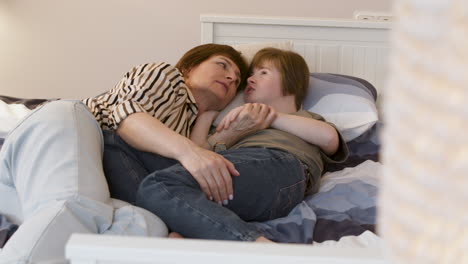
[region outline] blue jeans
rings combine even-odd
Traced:
[[[103,165],[105,174],[110,191],[111,197],[135,204],[137,190],[142,180],[152,172],[160,170],[171,166],[177,163],[176,160],[150,153],[137,150],[129,145],[113,130],[103,130],[104,146]]]
[[[195,180],[182,165],[176,164],[165,169],[156,171],[147,176],[141,183],[137,195],[136,204],[158,215],[168,226],[171,230],[181,233],[184,237],[211,239],[252,241],[263,234],[249,221],[264,221],[285,216],[299,203],[303,200],[306,186],[306,176],[304,167],[300,161],[291,154],[278,150],[259,148],[242,148],[224,151],[219,153],[232,162],[240,173],[240,176],[233,177],[234,199],[226,206],[222,206],[208,199]]]

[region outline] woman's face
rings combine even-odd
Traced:
[[[238,67],[232,60],[225,56],[221,55],[214,55],[190,70],[185,79],[187,86],[203,100],[209,110],[222,110],[234,97],[240,82],[240,72]]]
[[[247,86],[244,93],[244,98],[246,102],[251,103],[262,103],[271,105],[275,100],[277,100],[283,96],[282,92],[282,88],[281,75],[275,66],[270,63],[266,62],[253,69],[253,71],[247,81]]]

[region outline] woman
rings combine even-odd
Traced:
[[[251,75],[244,93],[245,101],[249,103],[233,110],[223,119],[216,133],[206,139],[206,134],[199,134],[195,141],[208,148],[222,146],[230,149],[219,153],[234,164],[241,175],[233,178],[234,196],[220,204],[212,202],[182,166],[178,165],[154,172],[143,180],[138,191],[136,204],[151,211],[160,217],[170,229],[186,237],[197,238],[255,241],[269,241],[256,226],[246,221],[263,221],[284,216],[308,194],[317,191],[325,162],[341,162],[347,157],[346,145],[333,125],[324,121],[321,116],[300,109],[307,90],[309,73],[305,60],[298,53],[269,48],[258,51],[251,64]],[[256,108],[272,121],[271,128],[264,129],[252,135],[236,137],[243,124],[239,118]],[[213,119],[201,119],[195,124],[201,131],[203,126],[206,132]]]
[[[230,162],[215,153],[202,149],[187,138],[197,117],[208,111],[215,110],[222,110],[233,98],[242,81],[241,76],[246,77],[247,67],[240,54],[228,45],[206,44],[194,48],[185,54],[174,67],[166,63],[141,65],[129,71],[113,90],[98,97],[84,100],[102,126],[106,130],[104,134],[105,145],[104,166],[112,197],[118,198],[133,203],[135,194],[140,181],[138,175],[146,175],[155,170],[163,168],[177,161],[185,167],[205,189],[207,193],[219,200],[225,199],[229,196],[222,191],[228,188],[223,181],[215,181],[213,178],[238,174]],[[131,162],[123,164],[116,164],[115,152],[126,151],[129,159],[138,160],[142,166],[132,166]],[[157,163],[153,160],[146,165],[145,161],[151,152],[161,158]],[[128,173],[119,173],[121,170],[131,172],[129,177]]]
[[[27,116],[8,136],[0,153],[0,184],[16,189],[22,208],[24,221],[1,252],[3,260],[11,259],[12,263],[23,261],[36,261],[59,257],[63,257],[65,244],[71,233],[102,233],[112,224],[113,211],[102,166],[102,128],[116,131],[127,142],[138,149],[160,154],[178,160],[189,171],[197,171],[200,179],[221,173],[237,173],[231,163],[219,155],[201,148],[186,138],[197,115],[209,110],[221,110],[234,96],[237,88],[244,78],[247,67],[238,52],[226,45],[208,44],[196,47],[185,54],[175,68],[165,63],[142,65],[131,70],[114,89],[98,97],[84,100],[87,106],[78,101],[59,101],[46,104]],[[205,169],[198,173],[200,167]]]

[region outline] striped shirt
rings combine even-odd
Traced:
[[[91,111],[103,130],[117,129],[120,123],[128,116],[134,113],[145,112],[156,118],[168,127],[177,133],[182,135],[188,137],[196,118],[198,112],[198,108],[192,93],[187,87],[180,71],[176,68],[166,63],[150,63],[137,66],[128,71],[113,89],[96,97],[84,99],[83,101]]]

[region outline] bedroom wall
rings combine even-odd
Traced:
[[[20,97],[35,98],[40,97],[81,98],[91,96],[111,88],[128,69],[137,64],[153,61],[167,61],[173,63],[188,49],[200,43],[200,29],[199,18],[200,14],[228,14],[307,17],[334,18],[352,18],[354,10],[366,11],[391,12],[392,0],[298,0],[286,2],[277,0],[242,0],[230,1],[208,0],[187,1],[179,0],[168,1],[152,0],[0,0],[0,94]]]

